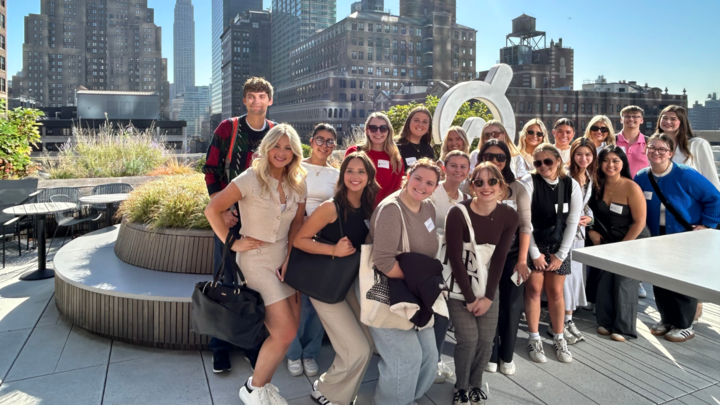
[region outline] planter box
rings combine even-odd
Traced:
[[[204,274],[213,275],[214,232],[210,230],[179,229],[163,228],[151,231],[146,225],[123,221],[114,248],[117,257],[124,262],[136,266],[152,270],[179,273]]]
[[[136,188],[138,186],[149,181],[159,178],[160,176],[134,176],[130,177],[91,178],[69,179],[40,179],[38,185],[38,189],[45,189],[57,187],[72,187],[79,188],[84,196],[91,195],[92,187],[99,185],[113,183],[126,183],[131,185]]]

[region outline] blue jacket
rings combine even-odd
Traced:
[[[720,193],[710,181],[691,167],[673,162],[673,169],[665,176],[656,178],[658,186],[667,200],[684,219],[691,225],[703,225],[709,228],[716,228],[720,220]],[[642,189],[645,195],[647,206],[647,226],[653,236],[659,235],[659,224],[661,203],[652,186],[648,176],[651,170],[648,166],[637,173],[634,180]],[[666,234],[680,233],[685,231],[684,227],[676,220],[670,211],[666,210],[665,220],[666,226]]]

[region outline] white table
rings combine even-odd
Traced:
[[[572,260],[607,271],[625,276],[696,298],[701,302],[709,302],[720,304],[720,230],[702,230],[655,237],[578,249],[572,251]]]
[[[38,269],[25,274],[20,277],[21,280],[37,280],[50,278],[54,277],[54,270],[46,268],[46,242],[44,226],[46,214],[68,211],[78,207],[75,203],[60,202],[56,203],[48,202],[50,203],[36,203],[20,205],[7,208],[3,211],[4,213],[19,216],[33,215],[35,219],[38,243]]]
[[[80,197],[80,201],[84,203],[93,204],[106,204],[106,215],[107,225],[110,226],[112,225],[113,207],[114,203],[123,201],[127,199],[129,195],[128,193],[119,193],[115,194],[102,194],[92,195]]]

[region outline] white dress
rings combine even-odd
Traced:
[[[334,194],[336,185],[340,174],[339,170],[329,166],[321,166],[315,165],[305,162],[300,163],[308,172],[306,179],[307,190],[306,215],[309,216],[314,212],[316,208],[324,202],[332,198]]]
[[[565,277],[564,286],[565,311],[575,311],[578,307],[588,305],[585,292],[585,284],[586,274],[585,267],[581,262],[571,261],[571,274]],[[583,210],[580,215],[593,217],[593,213],[588,204],[590,198],[592,193],[592,181],[590,180],[585,187],[581,186],[583,197]],[[586,230],[584,226],[578,226],[576,235],[572,245],[571,256],[572,259],[572,250],[584,247],[585,245]]]

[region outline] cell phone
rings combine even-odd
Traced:
[[[282,281],[281,270],[279,267],[277,270],[276,268],[276,275],[278,279]]]
[[[524,281],[519,275],[519,272],[514,272],[512,276],[511,275],[511,280],[516,286],[520,286]]]

